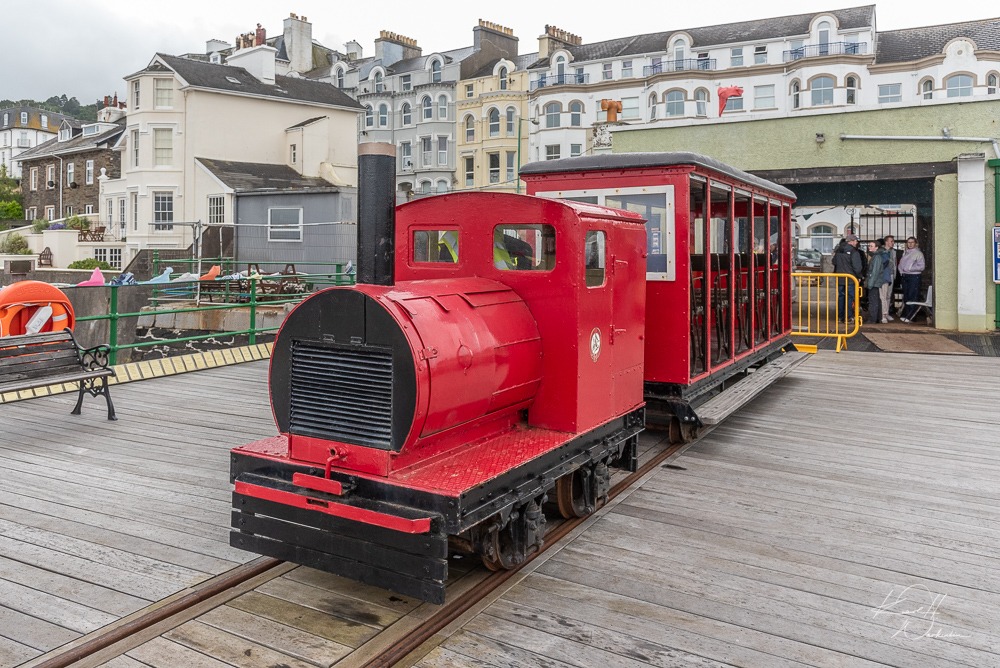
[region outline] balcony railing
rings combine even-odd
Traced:
[[[711,71],[717,69],[717,60],[713,58],[699,58],[695,59],[681,59],[667,60],[647,66],[643,67],[643,76],[648,77],[665,72],[688,71],[702,70]]]
[[[867,54],[867,43],[863,42],[833,42],[831,43],[805,46],[794,49],[783,51],[783,62],[791,62],[804,58],[837,55],[863,55]]]
[[[589,73],[571,73],[569,74],[542,76],[536,81],[531,82],[530,89],[532,91],[548,86],[562,85],[589,84]]]

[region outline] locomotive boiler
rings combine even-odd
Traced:
[[[233,449],[231,475],[235,486],[231,545],[317,568],[433,602],[443,602],[449,549],[476,554],[492,569],[515,567],[542,544],[546,521],[541,506],[551,498],[565,517],[592,513],[610,489],[610,466],[635,470],[637,438],[644,425],[643,372],[646,231],[641,215],[594,205],[499,193],[454,193],[394,207],[394,147],[362,143],[360,161],[358,285],[326,289],[304,300],[289,314],[274,342],[270,370],[270,396],[278,435]]]

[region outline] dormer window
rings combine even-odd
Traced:
[[[337,70],[336,77],[336,86],[342,90],[345,86],[345,70],[341,68]]]
[[[375,72],[373,77],[374,87],[374,93],[380,93],[384,92],[384,75],[380,72]]]
[[[28,113],[26,112],[21,112],[20,117],[20,121],[21,125],[27,125],[28,121]]]
[[[42,114],[40,118],[41,127],[44,128],[48,128],[48,118],[46,114]]]
[[[440,83],[442,80],[442,65],[440,60],[436,59],[431,62],[431,78],[433,83]]]
[[[818,24],[819,51],[819,55],[829,55],[830,31],[830,24],[826,20]]]
[[[506,67],[501,67],[498,72],[499,84],[499,90],[507,90],[508,86],[508,71]]]
[[[100,126],[96,125],[87,125],[89,126],[84,126],[82,134],[85,136],[90,136],[98,134],[100,130]]]
[[[71,128],[61,128],[59,132],[59,140],[60,142],[64,141],[68,141],[71,137]]]

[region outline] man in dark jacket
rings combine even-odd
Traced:
[[[858,237],[854,234],[847,234],[834,251],[833,258],[834,273],[849,275],[859,280],[863,278],[864,264],[861,253],[858,249]],[[837,316],[838,320],[846,323],[853,319],[855,299],[855,282],[849,279],[838,278],[838,307]]]

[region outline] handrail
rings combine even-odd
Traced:
[[[797,305],[795,311],[796,321],[793,325],[791,335],[798,336],[837,338],[836,351],[839,352],[847,347],[847,339],[857,335],[862,323],[859,305],[863,291],[858,279],[852,275],[831,273],[792,272],[793,292]],[[850,299],[852,291],[854,296]]]
[[[257,307],[261,305],[276,306],[298,302],[311,295],[312,291],[286,296],[269,295],[263,300],[259,287],[262,282],[286,280],[292,276],[263,276],[244,279],[249,282],[248,291],[230,293],[246,297],[248,301],[237,303],[227,303],[176,308],[157,308],[151,311],[119,312],[120,295],[118,291],[148,287],[153,288],[153,292],[161,292],[158,296],[151,294],[150,299],[154,304],[171,299],[162,295],[163,288],[194,291],[198,280],[172,282],[163,284],[146,284],[99,286],[84,288],[105,287],[110,289],[109,308],[106,314],[78,316],[76,322],[109,321],[109,330],[107,344],[110,350],[109,364],[117,364],[117,351],[229,336],[248,335],[250,345],[254,345],[259,334],[276,331],[280,326],[258,327],[256,317]],[[134,318],[153,315],[166,315],[230,310],[249,309],[249,327],[241,330],[219,331],[208,334],[120,344],[119,321],[124,318]],[[329,274],[297,274],[293,277],[315,285],[350,285],[354,283],[354,276],[346,273]],[[201,286],[217,284],[224,281],[200,281]]]

